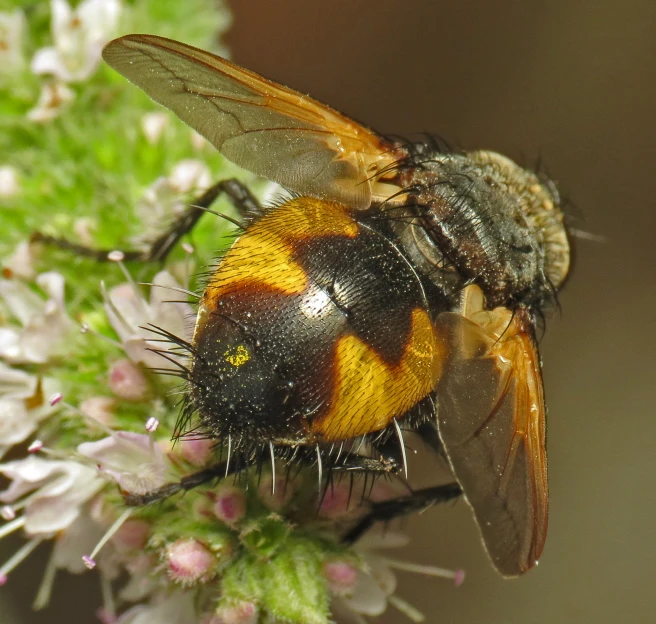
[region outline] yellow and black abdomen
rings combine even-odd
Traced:
[[[267,443],[290,445],[340,441],[381,430],[405,414],[432,391],[440,372],[442,357],[419,278],[391,239],[369,223],[356,221],[341,204],[309,198],[295,198],[271,211],[246,230],[228,252],[209,281],[201,302],[194,340],[194,355],[190,375],[192,404],[199,415],[201,426],[215,438],[231,435],[241,445]]]

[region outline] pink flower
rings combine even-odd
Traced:
[[[93,396],[84,400],[80,405],[80,410],[84,415],[97,421],[102,424],[109,426],[115,423],[115,399],[103,396]]]
[[[182,458],[191,464],[196,467],[201,467],[207,465],[212,458],[213,454],[213,450],[216,443],[214,440],[206,438],[183,437],[178,442],[175,448],[177,452]]]

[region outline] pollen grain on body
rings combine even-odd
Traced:
[[[251,355],[247,348],[243,345],[238,345],[224,352],[223,356],[225,360],[235,367],[239,367],[243,365],[251,359]]]

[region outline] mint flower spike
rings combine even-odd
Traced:
[[[35,608],[47,608],[58,572],[96,574],[104,597],[97,613],[100,624],[260,624],[267,621],[299,624],[360,623],[392,606],[418,622],[422,615],[396,595],[396,573],[441,574],[438,569],[397,560],[380,551],[405,544],[404,536],[367,537],[354,547],[341,544],[341,533],[365,511],[359,503],[362,483],[336,480],[319,502],[316,469],[291,469],[267,452],[261,466],[145,507],[126,507],[124,496],[143,494],[215,464],[229,450],[200,430],[171,442],[186,388],[175,377],[155,375],[151,368],[179,371],[167,356],[186,367],[188,354],[160,340],[169,334],[191,343],[202,282],[196,274],[212,264],[220,242],[231,235],[218,220],[204,219],[163,266],[127,264],[123,252],[112,252],[109,263],[98,263],[30,241],[34,229],[95,248],[140,249],[210,184],[238,175],[207,142],[135,92],[131,86],[100,66],[100,47],[117,31],[157,32],[206,48],[229,23],[229,13],[219,0],[160,3],[143,0],[53,0],[25,18],[23,12],[0,13],[0,84],[7,124],[4,140],[12,160],[0,162],[0,208],[8,223],[0,233],[0,475],[7,484],[0,493],[0,537],[23,535],[24,543],[0,563],[0,584],[11,598],[14,570],[38,548],[51,552],[40,582],[35,582]],[[399,495],[393,483],[378,481],[370,494],[372,501]],[[261,200],[281,193],[277,184],[254,186]],[[443,572],[457,582],[459,573]],[[41,18],[49,5],[50,21]]]

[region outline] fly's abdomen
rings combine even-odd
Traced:
[[[210,280],[201,302],[194,341],[195,352],[191,372],[191,398],[202,425],[214,437],[233,436],[242,443],[309,444],[338,441],[381,430],[411,409],[433,389],[441,368],[440,344],[429,315],[419,278],[393,243],[375,227],[356,221],[341,204],[309,198],[295,198],[275,209],[252,225],[233,245]]]

